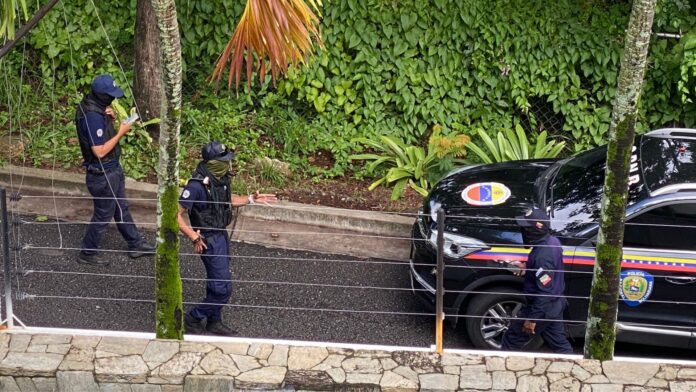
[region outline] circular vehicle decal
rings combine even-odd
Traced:
[[[486,183],[477,183],[469,185],[462,191],[461,195],[464,201],[471,205],[480,206],[490,206],[504,203],[511,195],[510,189],[506,186],[500,183],[494,182],[488,182]]]
[[[621,277],[620,296],[626,305],[632,307],[636,307],[649,298],[652,292],[654,281],[654,279],[652,275],[644,271],[638,270],[627,270],[621,272]]]

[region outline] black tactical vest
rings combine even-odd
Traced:
[[[194,230],[209,231],[212,229],[225,229],[232,221],[233,216],[231,205],[231,175],[226,175],[222,179],[218,180],[208,173],[204,173],[205,169],[201,170],[200,164],[190,181],[200,181],[203,187],[206,191],[209,203],[195,203],[189,212],[189,218],[191,225]],[[208,181],[204,181],[207,177]]]
[[[91,149],[89,133],[86,124],[86,114],[89,112],[97,113],[104,117],[105,130],[103,129],[106,140],[113,138],[116,134],[112,120],[106,115],[105,110],[95,103],[89,97],[85,97],[76,107],[76,115],[75,120],[80,147],[84,160],[83,166],[95,165],[100,166],[100,161],[93,153]],[[105,156],[101,160],[102,165],[114,161],[118,161],[120,157],[120,145],[116,143],[116,146]]]

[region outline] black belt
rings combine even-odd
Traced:
[[[106,168],[102,169],[101,167],[88,166],[86,170],[87,170],[88,173],[95,175],[102,175],[116,168]]]

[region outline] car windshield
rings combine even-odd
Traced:
[[[651,192],[667,186],[678,184],[692,183],[696,182],[696,165],[694,153],[696,149],[696,144],[694,141],[677,139],[669,139],[654,137],[645,137],[641,145],[641,160],[643,164],[643,174],[646,185]]]
[[[600,210],[599,208],[603,186],[606,155],[606,146],[598,148],[582,153],[564,162],[548,189],[547,194],[548,204],[551,208],[554,225],[553,229],[568,234],[598,219]]]
[[[599,220],[601,199],[603,190],[607,149],[605,145],[592,150],[582,153],[563,162],[557,174],[548,187],[546,193],[547,201],[546,206],[550,207],[552,222],[552,229],[561,235],[572,236],[579,231],[595,224]],[[631,170],[629,174],[629,187],[627,205],[631,205],[647,196],[646,182],[640,172],[639,166],[642,159],[634,146],[634,153],[631,158]],[[657,154],[653,154],[656,160],[664,159]],[[657,162],[652,162],[654,167],[660,166]],[[652,171],[659,171],[659,168],[653,168]]]

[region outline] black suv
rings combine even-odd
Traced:
[[[563,160],[534,160],[462,167],[448,174],[431,191],[413,228],[411,252],[411,277],[414,292],[430,305],[435,305],[436,211],[443,208],[445,214],[445,246],[444,299],[446,316],[451,320],[464,322],[467,333],[475,348],[498,348],[504,330],[525,301],[521,293],[522,278],[513,275],[513,261],[525,261],[529,250],[521,246],[521,234],[513,219],[535,205],[549,212],[552,232],[562,242],[567,293],[569,304],[566,317],[572,336],[583,336],[590,290],[607,151],[605,145]],[[617,340],[676,347],[696,347],[696,129],[659,129],[637,137],[632,154],[621,279]]]

